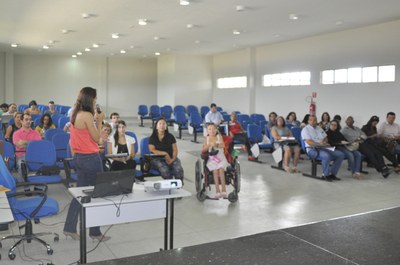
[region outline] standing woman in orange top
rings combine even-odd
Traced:
[[[103,172],[102,162],[100,157],[98,144],[100,140],[100,135],[102,124],[101,118],[94,121],[95,106],[97,98],[97,94],[96,90],[90,87],[84,87],[80,91],[71,116],[70,139],[70,143],[78,178],[77,183],[77,187],[88,186],[93,186],[95,183],[95,178],[98,172]],[[64,235],[69,236],[75,240],[81,239],[77,233],[77,224],[80,211],[79,201],[73,199],[69,209],[64,228]],[[99,227],[91,227],[89,231],[89,235],[92,239],[96,239],[100,241],[107,241],[110,237],[102,235]]]

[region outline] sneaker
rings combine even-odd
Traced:
[[[389,169],[387,169],[389,168],[385,166],[382,170],[382,172],[381,173],[384,178],[387,178],[390,174],[391,173]]]
[[[329,181],[327,182],[332,182],[332,178],[331,180],[330,176],[322,176],[321,179],[324,180]]]
[[[248,156],[248,161],[258,161],[258,158],[256,158],[253,156]]]
[[[333,180],[340,181],[341,179],[336,176],[337,175],[331,174],[329,177]]]
[[[227,199],[228,197],[228,196],[227,192],[222,192],[221,195],[222,198]]]

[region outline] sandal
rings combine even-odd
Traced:
[[[288,173],[292,173],[290,167],[284,166],[284,170]]]
[[[292,170],[293,173],[300,173],[300,171],[296,168],[298,167],[294,167]]]

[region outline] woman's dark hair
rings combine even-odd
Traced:
[[[367,123],[367,127],[371,128],[372,127],[372,123],[376,121],[377,122],[379,122],[379,117],[374,115],[374,116],[371,117]]]
[[[153,128],[153,131],[150,137],[157,137],[158,135],[157,126],[158,124],[162,119],[166,124],[167,122],[165,118],[161,118],[157,120]],[[168,134],[169,133],[168,128],[168,127],[167,125],[165,132],[165,134]]]
[[[292,111],[291,113],[290,111],[286,118],[286,120],[289,120],[289,118],[293,113],[295,117],[294,120],[297,120],[297,116],[295,112]]]
[[[310,114],[306,114],[303,119],[302,122],[302,123],[307,124],[308,124],[308,119],[309,121]]]
[[[29,102],[28,106],[31,107],[32,105],[37,106],[37,102],[34,100],[33,100]]]
[[[119,125],[124,125],[126,128],[126,124],[125,121],[121,120],[119,120],[116,125],[116,129],[113,137],[114,137],[115,142],[115,146],[117,146],[118,145],[119,137],[118,129]]]
[[[43,115],[40,120],[40,124],[44,127],[44,118],[47,117],[49,118],[48,125],[47,123],[47,128],[50,128],[53,124],[52,119],[50,114],[47,113]]]
[[[278,119],[281,119],[283,123],[282,127],[285,127],[286,125],[286,124],[285,120],[283,116],[278,116],[276,119],[276,127],[278,123],[277,124]]]
[[[327,112],[323,112],[321,116],[321,122],[324,122],[323,116],[324,118],[325,114],[328,116],[328,121],[329,123],[331,119],[329,113]]]
[[[80,110],[92,113],[94,116],[94,106],[93,102],[97,96],[97,94],[96,89],[89,87],[85,87],[81,89],[75,104],[72,115],[71,116],[71,124],[74,124],[77,114]]]

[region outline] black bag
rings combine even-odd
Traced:
[[[52,175],[56,175],[60,174],[60,168],[57,166],[42,166],[38,171],[37,169],[36,175],[43,175],[47,176]]]

